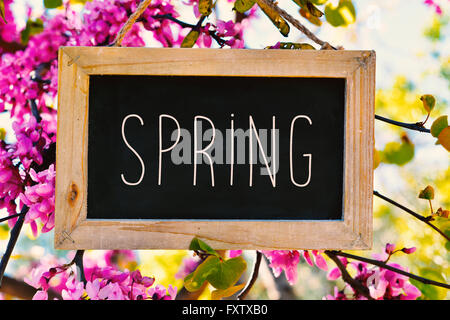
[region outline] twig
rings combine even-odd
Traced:
[[[86,277],[85,277],[83,261],[84,250],[77,250],[74,258],[73,259],[72,263],[76,263],[75,264],[79,271],[79,277],[80,281],[84,283],[85,286],[87,283]]]
[[[176,23],[182,27],[183,28],[190,28],[195,30],[199,30],[201,28],[201,24],[206,17],[202,16],[199,21],[196,25],[187,23],[178,19],[174,17],[170,14],[166,14],[162,15],[156,15],[152,16],[152,18],[157,19],[166,19]],[[222,47],[226,44],[226,40],[222,39],[221,37],[217,35],[216,31],[210,30],[208,30],[209,35]]]
[[[397,268],[388,265],[384,262],[359,256],[358,256],[340,251],[328,251],[335,255],[344,257],[364,262],[374,265],[378,266],[378,267],[392,271],[396,273],[401,274],[410,278],[416,280],[425,284],[432,285],[445,288],[450,290],[450,285],[445,283],[438,282],[430,279],[424,278]]]
[[[11,255],[21,231],[24,222],[25,216],[29,209],[29,207],[25,205],[24,205],[21,211],[21,214],[18,219],[10,233],[10,238],[8,242],[6,250],[3,256],[2,257],[0,264],[0,288],[5,271]]]
[[[375,115],[375,119],[394,125],[398,126],[412,130],[428,133],[430,133],[430,130],[424,127],[422,122],[412,123],[406,123],[393,120],[377,115]]]
[[[42,120],[42,119],[39,113],[36,103],[33,99],[29,99],[28,101],[30,105],[30,107],[32,114],[35,118],[38,123]]]
[[[123,39],[132,27],[136,21],[146,9],[150,3],[152,1],[150,0],[142,0],[135,12],[130,16],[126,22],[119,31],[114,41],[111,45],[112,46],[116,46],[120,47]]]
[[[24,282],[4,275],[3,280],[2,287],[0,288],[0,292],[22,299],[27,300],[31,300],[35,294],[39,290]],[[61,300],[63,299],[60,294],[56,292],[50,287],[47,291],[49,300],[53,300],[56,299]]]
[[[370,300],[373,300],[367,287],[366,287],[359,281],[351,277],[346,268],[341,261],[333,251],[328,251],[328,250],[324,253],[332,260],[333,260],[339,269],[341,273],[343,280],[351,286],[355,292],[360,294]]]
[[[312,32],[299,21],[293,17],[284,10],[278,7],[273,1],[269,0],[258,0],[258,1],[263,3],[268,6],[274,10],[281,16],[284,18],[300,31],[304,34],[310,39],[321,46],[322,48],[326,49],[330,48],[336,50],[336,48],[328,43],[320,39]]]
[[[385,196],[374,190],[373,193],[376,196],[392,204],[408,213],[419,220],[423,222],[432,228],[436,231],[448,241],[450,241],[450,237],[448,236],[442,231],[437,227],[430,222],[429,217],[425,217],[419,214],[391,199]]]
[[[22,44],[17,42],[7,42],[4,40],[0,38],[0,46],[2,53],[8,52],[9,53],[14,53],[14,52],[23,50],[27,47]]]
[[[21,213],[14,214],[0,219],[0,223],[14,218],[18,217],[22,215],[23,215],[25,214],[21,212]]]
[[[251,276],[246,286],[237,297],[238,300],[243,300],[248,294],[252,288],[257,279],[262,258],[262,254],[260,251],[256,251],[256,258]]]

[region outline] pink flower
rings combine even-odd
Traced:
[[[75,283],[77,282],[73,281],[71,286],[68,281],[68,289],[63,289],[61,294],[63,299],[66,300],[80,300],[82,297],[84,293],[84,286],[82,282]]]
[[[164,286],[160,285],[156,285],[158,286],[149,289],[148,292],[148,296],[153,300],[174,300],[176,296],[177,292],[177,288],[172,286],[173,285],[169,285],[168,289],[166,290]]]
[[[230,258],[233,258],[241,255],[242,254],[242,250],[229,250],[228,254]]]
[[[355,269],[356,274],[353,278],[367,288],[371,297],[375,299],[415,299],[421,295],[420,291],[416,287],[409,283],[408,277],[387,269],[376,267],[369,268],[367,263],[356,261],[348,264],[346,260],[341,260],[345,267],[351,266]],[[337,268],[333,268],[330,272],[327,277],[330,280],[335,280],[342,276],[340,270]],[[388,244],[384,254],[380,255],[380,261],[385,261],[388,254],[387,252],[394,252],[396,246]],[[353,299],[365,299],[367,298],[352,289],[353,293]],[[395,263],[388,264],[388,265],[401,270],[407,271],[407,269]],[[336,289],[334,297],[329,295],[325,298],[330,299],[336,297]]]
[[[321,269],[325,271],[329,270],[326,262],[322,255],[316,250],[312,250],[313,256],[314,254],[315,262],[316,266]]]
[[[338,287],[334,287],[334,295],[328,295],[325,297],[323,298],[326,300],[348,300],[346,296],[343,291],[339,291]]]
[[[416,251],[416,247],[413,247],[409,248],[403,248],[402,251],[407,254],[411,254],[415,252]]]
[[[55,186],[55,176],[54,165],[52,164],[48,169],[37,173],[32,169],[30,169],[30,177],[36,184],[33,185],[26,188],[25,192],[20,194],[19,197],[22,203],[26,205],[30,208],[25,218],[25,223],[36,224],[35,220],[39,219],[43,224],[42,232],[47,232],[53,229],[54,225],[54,218]],[[36,237],[37,230],[33,228],[33,232]]]
[[[261,251],[269,260],[271,262],[269,266],[271,267],[275,276],[278,277],[282,271],[285,271],[285,275],[289,283],[293,285],[297,282],[298,276],[297,270],[297,266],[299,262],[299,252],[295,250],[276,250],[272,251]]]
[[[395,244],[393,244],[387,243],[385,248],[385,252],[390,255],[391,254],[394,252],[395,248]]]
[[[42,290],[38,290],[33,297],[32,300],[48,300],[48,295],[47,291]]]
[[[134,282],[134,283],[143,285],[145,287],[150,287],[155,282],[155,278],[152,277],[152,278],[144,276],[144,278],[141,274],[139,270],[138,270],[131,272],[131,277]]]
[[[179,271],[175,274],[175,278],[178,279],[183,279],[188,275],[194,271],[202,261],[197,256],[195,257],[188,257],[184,258],[180,267]]]

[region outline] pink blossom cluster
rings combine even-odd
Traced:
[[[129,271],[126,269],[122,271],[117,268],[114,263],[110,264],[109,263],[125,257],[125,260],[135,257],[133,253],[122,251],[106,251],[103,262],[107,264],[98,263],[102,266],[87,262],[93,266],[84,268],[86,283],[77,280],[77,276],[72,263],[50,267],[47,265],[36,266],[25,279],[24,281],[38,290],[32,299],[37,300],[48,300],[50,290],[59,295],[65,300],[144,300],[148,299],[155,300],[171,300],[175,299],[177,292],[177,288],[169,285],[168,289],[161,285],[154,285],[155,281],[154,277],[143,276],[139,270]]]
[[[432,0],[425,0],[424,3],[425,4],[430,7],[433,7],[435,11],[436,14],[441,15],[442,15],[442,11],[441,6],[436,2],[438,1]]]
[[[4,13],[5,19],[0,18],[0,42],[10,43],[19,41],[19,35],[16,24],[14,22],[14,18],[10,6],[13,0],[3,0],[4,8]],[[0,45],[0,54],[3,50]]]
[[[314,263],[319,268],[326,271],[328,270],[327,264],[321,253],[323,252],[316,250],[311,250],[312,256],[308,250],[299,251],[297,250],[262,250],[261,252],[265,255],[270,262],[269,268],[271,267],[275,276],[279,277],[284,270],[286,278],[291,285],[294,285],[298,279],[298,264],[300,260],[301,255],[309,265],[314,266]],[[243,250],[230,250],[229,255],[231,257],[235,257],[241,254]]]
[[[224,45],[234,48],[244,48],[245,44],[243,38],[243,30],[248,27],[251,19],[256,16],[257,5],[252,8],[250,9],[243,20],[239,22],[235,22],[232,20],[225,21],[218,19],[215,24],[211,23],[206,23],[200,30],[200,34],[196,42],[197,46],[209,48],[212,44],[213,39],[211,35],[214,34],[224,40]],[[188,0],[183,3],[192,6],[195,17],[200,19],[201,15],[199,11],[199,0]],[[228,0],[228,2],[234,2],[234,0]]]
[[[101,46],[111,44],[114,40],[117,34],[130,15],[136,11],[140,1],[134,0],[107,0],[105,1],[97,1],[87,2],[85,6],[86,13],[83,17],[83,26],[81,29],[79,37],[81,45],[92,45]],[[167,20],[161,21],[152,17],[155,15],[163,15],[168,14],[175,17],[179,15],[169,0],[156,0],[151,2],[140,18],[145,29],[153,32],[153,36],[157,40],[164,46],[168,46],[181,43],[182,39],[173,34],[171,27],[173,23]],[[141,34],[142,29],[139,24],[134,24],[123,40],[122,45],[127,46],[144,46],[145,44]]]
[[[59,46],[86,45],[102,45],[112,43],[118,31],[138,5],[140,0],[96,0],[86,3],[82,17],[72,10],[68,2],[63,13],[59,12],[49,17],[43,16],[44,31],[30,37],[25,49],[12,52],[3,52],[0,59],[0,112],[8,110],[13,123],[12,127],[15,135],[15,141],[9,144],[1,140],[0,149],[0,208],[5,208],[10,216],[16,213],[17,198],[20,200],[19,207],[26,205],[31,208],[26,216],[25,222],[30,224],[35,235],[38,231],[37,219],[41,221],[42,232],[50,231],[53,227],[54,195],[54,157],[56,138],[56,109],[52,106],[57,94],[57,60]],[[146,14],[166,14],[177,15],[169,0],[156,0],[147,9]],[[171,30],[161,31],[161,23],[144,19],[143,26],[164,39],[163,45],[167,45],[166,40],[175,41]],[[141,27],[137,23],[123,41],[123,45],[141,46],[145,44],[140,34]],[[12,26],[14,21],[9,9],[10,1],[6,1],[5,5],[8,24]],[[3,37],[1,41],[19,41],[16,36],[7,39]],[[0,24],[0,35],[4,34],[7,26]],[[17,219],[11,219],[8,226],[12,227]]]
[[[26,187],[25,192],[21,193],[19,197],[22,203],[26,205],[30,208],[25,218],[25,223],[29,223],[34,236],[37,236],[38,230],[37,222],[38,218],[43,225],[41,231],[44,233],[53,229],[54,225],[54,219],[55,187],[55,176],[54,164],[51,164],[48,169],[36,173],[35,170],[31,168],[29,173],[31,178],[35,184]]]
[[[367,263],[359,261],[354,261],[350,262],[344,257],[338,257],[344,266],[353,268],[357,274],[353,278],[361,283],[368,291],[373,299],[382,300],[391,300],[395,299],[404,300],[416,300],[421,294],[419,289],[410,283],[408,277],[384,268],[374,266],[370,268]],[[364,300],[368,299],[350,287],[351,294],[344,293],[346,288],[340,290],[335,286],[333,295],[327,295],[325,298],[329,300]],[[395,251],[395,245],[391,244],[386,244],[385,253],[379,255],[375,254],[374,258],[380,261],[387,262],[392,254],[399,252],[403,252],[409,254],[414,252],[416,248],[405,248]],[[328,280],[336,280],[342,276],[341,271],[336,267],[329,272],[327,276]],[[388,263],[388,265],[404,271],[408,272],[408,269],[396,263]]]
[[[319,269],[327,270],[327,265],[325,260],[322,256],[320,252],[316,250],[312,250],[312,256],[308,250],[303,250],[301,254],[300,251],[294,250],[275,250],[273,251],[262,251],[263,254],[269,259],[271,267],[275,276],[278,277],[284,270],[286,278],[291,285],[293,285],[297,282],[298,278],[298,270],[297,266],[300,261],[300,255],[302,255],[305,260],[309,265],[314,266],[314,262]]]
[[[29,210],[25,217],[25,222],[30,224],[33,234],[36,236],[38,232],[38,226],[37,221],[40,220],[41,232],[47,232],[54,228],[54,195],[55,175],[54,164],[50,164],[44,171],[41,167],[44,163],[43,153],[50,148],[50,144],[55,143],[55,135],[52,131],[51,124],[45,121],[38,122],[33,116],[22,122],[15,121],[12,127],[16,134],[16,142],[12,144],[8,144],[1,140],[0,147],[0,208],[5,208],[10,215],[16,214],[16,199],[20,198],[20,207],[27,205]],[[8,220],[11,229],[18,218]],[[35,168],[40,168],[42,171],[36,172]]]

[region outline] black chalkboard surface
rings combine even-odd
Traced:
[[[87,219],[125,219],[278,220],[341,220],[343,212],[343,188],[345,105],[346,79],[340,78],[171,76],[91,75],[89,82],[89,118]],[[251,118],[262,142],[265,130],[266,144],[262,143],[268,165],[272,164],[272,128],[275,121],[276,135],[275,145],[279,152],[275,159],[275,187],[263,159],[256,135],[250,129]],[[206,151],[214,161],[212,169],[207,156],[199,153],[195,167],[193,152],[207,147],[211,140],[211,121],[215,128],[214,146]],[[250,138],[244,134],[233,140],[234,148],[231,152],[231,126],[235,133],[252,133],[254,165],[250,166]],[[178,143],[172,150],[160,153],[160,149],[169,149],[176,141],[180,132]],[[194,145],[194,119],[197,126],[197,143]],[[212,187],[212,170],[215,182]]]

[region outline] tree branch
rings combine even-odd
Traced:
[[[163,15],[156,15],[152,16],[152,18],[157,19],[166,19],[176,23],[182,27],[183,28],[190,28],[195,30],[199,30],[201,28],[201,24],[206,16],[202,16],[199,21],[196,25],[187,23],[178,19],[174,17],[170,14],[165,14]],[[221,37],[217,35],[216,31],[212,30],[208,30],[210,36],[222,47],[226,44],[226,40],[222,39]]]
[[[6,250],[0,262],[0,287],[1,287],[4,274],[5,271],[11,255],[16,243],[21,231],[24,221],[27,211],[28,213],[29,207],[25,205],[24,205],[21,211],[21,214],[18,219],[10,233],[10,238],[8,242]]]
[[[115,39],[111,45],[112,46],[116,46],[120,47],[123,39],[128,32],[132,27],[136,21],[148,7],[151,1],[152,0],[142,0],[136,10],[128,19],[119,31]]]
[[[76,267],[78,268],[79,274],[79,278],[82,283],[86,286],[87,282],[84,271],[83,256],[85,251],[83,250],[77,250],[75,256],[72,261],[71,264],[75,263]]]
[[[25,48],[26,47],[22,44],[17,42],[7,42],[0,38],[0,48],[2,53],[8,52],[9,53],[13,53],[17,51],[24,50]]]
[[[424,127],[422,123],[423,122],[412,123],[408,123],[400,122],[393,120],[377,115],[375,115],[375,119],[394,125],[412,130],[428,133],[430,133],[430,130]]]
[[[332,49],[336,50],[337,49],[333,46],[332,46],[327,42],[320,39],[312,32],[306,27],[296,19],[294,18],[284,10],[278,7],[273,1],[269,0],[256,0],[263,3],[274,10],[281,16],[289,22],[296,28],[304,34],[310,39],[321,46],[324,49]]]
[[[256,257],[252,273],[250,279],[247,284],[246,286],[237,297],[238,300],[243,300],[248,294],[252,288],[257,279],[262,258],[262,254],[260,251],[256,251]]]
[[[18,217],[25,214],[26,213],[21,213],[23,212],[15,214],[14,214],[0,219],[0,223],[1,223],[8,220]]]
[[[341,273],[343,280],[352,287],[356,294],[357,293],[358,293],[363,296],[370,300],[374,300],[370,295],[368,288],[364,286],[361,282],[351,277],[346,268],[341,261],[337,256],[335,252],[326,250],[325,253],[331,260],[333,260],[339,269]]]
[[[376,196],[392,204],[408,213],[419,220],[423,222],[432,228],[436,231],[448,241],[450,241],[450,237],[449,237],[442,231],[437,227],[430,222],[430,218],[429,217],[425,217],[411,210],[391,199],[385,196],[374,190],[373,193]]]
[[[416,280],[425,284],[432,285],[445,288],[450,290],[450,285],[445,283],[441,283],[430,279],[424,278],[397,268],[388,265],[384,262],[355,255],[347,253],[340,251],[328,251],[335,255],[344,257],[364,262],[374,265],[378,266],[378,267],[392,271],[396,273],[401,274],[410,278]]]
[[[8,295],[22,299],[27,300],[31,300],[35,294],[38,290],[24,282],[4,275],[2,285],[0,291]],[[49,300],[57,299],[62,300],[62,297],[58,293],[51,289],[47,290]]]

